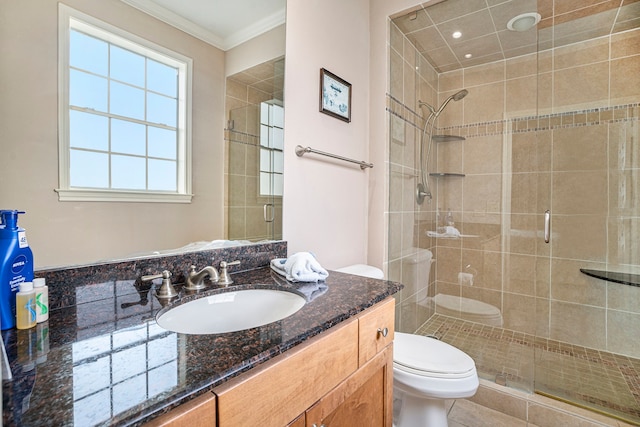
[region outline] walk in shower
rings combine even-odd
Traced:
[[[435,259],[430,277],[417,277],[415,283],[407,283],[397,300],[397,330],[436,336],[467,352],[476,362],[481,377],[519,390],[546,395],[640,425],[640,94],[640,1],[539,2],[526,0],[446,0],[435,4],[425,3],[391,18],[389,34],[389,93],[387,99],[389,126],[389,224],[387,269],[390,280],[400,280],[420,249],[431,249]],[[477,307],[493,307],[502,314],[501,326],[469,320]],[[450,211],[460,236],[438,236],[437,213]],[[432,139],[431,153],[421,156],[422,134],[431,119],[434,123],[430,135],[452,135],[460,138]],[[459,302],[457,316],[433,303],[438,295],[452,296]],[[423,193],[432,195],[419,204],[419,188],[423,174],[420,157],[428,157]],[[464,89],[468,94],[454,103],[457,94]],[[612,272],[623,273],[619,278],[606,276]]]
[[[225,153],[227,157],[225,172],[225,239],[246,241],[278,240],[282,238],[283,163],[284,135],[284,58],[276,58],[228,77],[226,86],[226,110],[227,124],[225,128]]]

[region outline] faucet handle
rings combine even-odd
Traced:
[[[167,270],[163,270],[163,272],[159,274],[142,276],[141,279],[143,281],[149,281],[161,278],[163,279],[161,286],[156,292],[157,298],[172,298],[178,295],[178,293],[175,289],[171,283],[171,272]]]
[[[241,261],[237,260],[233,262],[229,262],[221,261],[220,266],[221,271],[220,272],[220,278],[218,283],[225,286],[233,283],[233,281],[230,276],[227,269],[228,266],[239,265]]]

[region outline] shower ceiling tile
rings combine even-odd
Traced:
[[[435,49],[447,46],[447,44],[435,26],[430,26],[420,30],[407,34],[407,38],[414,44],[418,51],[425,51],[428,49]]]
[[[407,35],[415,33],[410,39],[421,53],[429,52],[428,60],[438,72],[450,71],[468,64],[482,63],[479,58],[489,61],[535,52],[541,52],[555,47],[578,42],[640,27],[640,0],[448,0],[444,0],[435,4],[429,3],[423,8],[394,18],[393,22]],[[518,14],[536,11],[543,17],[534,30],[519,33],[505,30],[506,22]],[[486,40],[499,40],[502,58],[496,55],[492,48],[478,52],[463,52],[461,47],[469,47],[472,40],[493,33],[495,37]],[[459,39],[452,39],[452,31],[461,31],[464,35]],[[473,53],[471,60],[462,60],[465,53]],[[454,51],[459,59],[452,58]],[[431,28],[435,25],[438,31]]]
[[[523,0],[516,2],[512,2],[512,1],[500,4],[496,6],[489,8],[493,22],[497,31],[507,30],[507,23],[514,17],[524,13],[531,13],[537,11],[537,4],[536,0]]]
[[[553,0],[537,0],[537,11],[541,16],[542,20],[549,19],[553,18]]]
[[[427,11],[433,22],[437,24],[481,10],[486,9],[486,4],[485,0],[448,0],[441,3],[427,7]]]
[[[505,59],[518,57],[519,56],[535,53],[537,50],[538,46],[534,44],[534,45],[523,46],[517,47],[513,49],[508,50],[504,50],[503,55]]]
[[[393,19],[392,21],[403,33],[408,35],[413,32],[424,28],[425,27],[433,25],[433,23],[423,8],[418,10],[399,17]]]
[[[464,68],[465,67],[486,64],[504,59],[502,52],[493,53],[488,55],[479,57],[463,58],[460,60]]]
[[[559,15],[577,12],[583,16],[595,13],[593,10],[603,11],[604,10],[616,8],[620,6],[621,2],[620,0],[563,0],[563,1],[554,1],[554,14]]]
[[[486,8],[480,11],[470,14],[436,25],[441,34],[444,36],[446,41],[452,45],[458,44],[470,39],[476,38],[482,36],[495,32],[495,28],[489,12]],[[451,34],[456,31],[462,32],[462,37],[458,39],[454,39]]]
[[[461,43],[452,46],[454,53],[461,63],[465,58],[465,54],[470,53],[475,57],[483,57],[498,54],[497,59],[503,59],[503,57],[500,43],[497,36],[494,33],[469,40],[466,40]]]
[[[423,52],[424,55],[431,64],[440,72],[446,71],[444,67],[447,67],[447,69],[452,69],[446,66],[454,65],[458,68],[460,68],[460,65],[456,57],[449,47],[444,47],[435,49]]]
[[[501,45],[504,50],[511,50],[523,47],[532,45],[536,47],[538,41],[538,37],[536,31],[514,32],[505,29],[505,30],[497,32]]]

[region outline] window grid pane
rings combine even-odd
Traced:
[[[284,146],[283,129],[283,107],[262,101],[260,111],[260,149],[259,172],[259,186],[260,196],[283,196],[283,160],[284,156],[283,151]]]
[[[70,147],[82,148],[70,150],[70,188],[124,189],[142,191],[178,192],[178,164],[179,70],[113,43],[71,28],[69,70],[70,76],[69,89]],[[87,131],[95,123],[106,123],[105,118],[111,124],[91,136],[87,141]],[[101,66],[97,67],[80,60],[87,50]]]

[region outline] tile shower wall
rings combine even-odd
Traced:
[[[640,289],[587,277],[579,272],[580,267],[640,273],[640,176],[639,118],[640,86],[640,30],[631,31],[521,57],[437,75],[426,67],[406,38],[391,23],[390,46],[391,83],[388,104],[390,127],[390,229],[403,231],[390,233],[389,277],[400,281],[403,272],[402,253],[413,247],[431,248],[437,260],[427,294],[444,293],[478,299],[501,309],[506,329],[640,358],[640,346],[634,337],[640,336]],[[436,161],[431,171],[463,173],[467,176],[432,179],[433,203],[419,206],[413,201],[417,172],[417,146],[422,123],[417,105],[418,98],[434,106],[464,87],[470,92],[464,100],[450,103],[440,117],[437,132],[465,136],[465,141],[434,144]],[[419,304],[417,285],[400,296],[398,319],[401,330],[410,331],[432,313]],[[452,240],[426,238],[425,232],[433,227],[434,211],[438,207],[445,211],[450,208],[461,232],[474,237]],[[552,235],[550,244],[542,242],[543,213],[548,208],[552,213]],[[474,274],[473,286],[458,284],[459,272]]]
[[[431,249],[435,256],[435,248],[430,240],[420,234],[420,223],[430,221],[433,215],[432,205],[426,202],[421,205],[417,204],[415,195],[419,172],[419,146],[424,124],[424,113],[417,107],[418,99],[434,106],[437,100],[438,75],[396,26],[392,24],[390,38],[390,70],[391,74],[390,93],[387,99],[387,107],[390,131],[388,173],[390,178],[388,219],[390,228],[387,273],[390,280],[400,281],[406,286],[396,297],[396,324],[398,331],[413,332],[435,312],[427,303],[427,297],[434,296],[435,286],[435,270],[431,271],[431,277],[427,278],[423,270],[418,269],[416,262],[419,258],[418,249]]]

